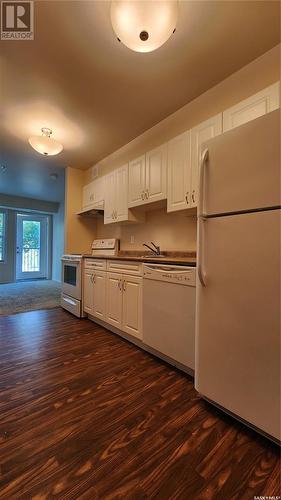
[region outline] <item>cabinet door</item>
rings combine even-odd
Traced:
[[[129,182],[128,205],[130,207],[134,207],[145,203],[144,192],[145,194],[145,155],[144,155],[134,160],[129,162]]]
[[[190,207],[190,191],[191,169],[190,146],[190,132],[188,131],[171,140],[168,144],[168,192],[167,211],[169,212],[186,209]]]
[[[146,190],[145,194],[149,202],[162,200],[167,198],[167,144],[165,144],[151,151],[146,154]]]
[[[122,275],[115,273],[107,273],[106,280],[106,322],[120,329],[122,328],[122,297],[123,293],[122,288]]]
[[[82,198],[82,209],[86,209],[92,206],[94,202],[94,183],[92,182],[83,187]]]
[[[104,215],[104,224],[115,222],[115,216],[116,194],[116,180],[115,171],[114,171],[110,173],[105,177],[105,192]]]
[[[280,91],[280,82],[277,82],[252,96],[242,101],[236,105],[223,112],[223,131],[225,132],[259,117],[278,108],[280,99],[279,95]]]
[[[100,177],[95,180],[94,180],[92,184],[93,184],[94,202],[95,203],[102,202],[104,199],[105,194],[104,183],[105,179],[104,177]]]
[[[122,330],[127,333],[142,340],[142,278],[125,275],[123,277],[123,303],[122,326]]]
[[[106,273],[101,271],[94,272],[93,283],[93,316],[103,320],[105,320],[106,312]]]
[[[222,133],[222,113],[219,114],[205,121],[192,129],[191,130],[191,206],[193,207],[197,206],[198,202],[199,188],[199,168],[201,155],[202,151],[202,147],[203,143],[212,138]]]
[[[124,165],[124,166],[115,171],[116,179],[116,204],[115,208],[116,212],[116,222],[124,221],[128,220],[128,165]]]
[[[84,275],[83,296],[83,309],[86,313],[93,314],[93,275],[92,271],[86,271],[88,270],[84,271]]]

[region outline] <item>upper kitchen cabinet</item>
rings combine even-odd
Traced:
[[[257,93],[226,110],[223,114],[223,131],[225,132],[238,126],[242,125],[280,107],[280,82],[278,82]]]
[[[190,135],[191,139],[191,192],[190,207],[196,207],[198,203],[199,187],[199,174],[200,162],[202,150],[202,144],[212,138],[222,133],[222,112],[203,122],[197,126],[191,129]]]
[[[116,200],[116,171],[112,171],[107,175],[105,177],[105,191],[104,214],[104,223],[106,224],[110,223],[115,222]]]
[[[162,200],[167,198],[167,143],[154,149],[142,156],[134,160],[129,163],[129,196],[128,207],[134,207],[153,202]]]
[[[154,149],[146,154],[145,182],[145,195],[146,201],[152,202],[155,201],[159,201],[167,198],[167,144],[166,144]]]
[[[145,154],[136,159],[129,162],[129,184],[128,207],[134,207],[143,204],[145,201]]]
[[[122,167],[109,173],[105,178],[105,193],[104,220],[105,224],[116,222],[126,221],[129,217],[128,210],[128,166],[127,164]]]
[[[104,177],[100,177],[83,187],[82,200],[82,210],[85,210],[93,208],[97,205],[102,204],[104,200]]]
[[[167,211],[170,212],[185,209],[191,207],[191,199],[190,195],[191,187],[191,151],[190,132],[187,131],[168,142],[168,186],[167,207]]]
[[[129,221],[140,222],[144,219],[140,217],[137,218],[128,207],[128,166],[127,164],[109,173],[105,178],[105,192],[104,215],[104,224]]]

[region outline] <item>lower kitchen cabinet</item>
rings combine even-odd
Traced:
[[[84,275],[83,296],[83,310],[87,313],[92,315],[93,313],[93,272],[94,271],[85,269],[84,271]]]
[[[123,293],[122,286],[122,281],[123,275],[116,273],[107,273],[106,282],[106,317],[105,321],[110,324],[117,328],[122,329],[122,297]]]
[[[140,277],[129,276],[125,275],[123,278],[123,296],[122,319],[122,330],[127,333],[142,340],[142,278]]]
[[[106,273],[101,271],[95,271],[93,277],[93,316],[103,320],[105,320],[106,314]]]
[[[105,320],[106,307],[106,273],[101,271],[97,271],[89,270],[85,269],[84,274],[84,283],[83,306],[83,310],[92,316],[96,317],[100,319]]]
[[[106,322],[127,333],[137,338],[142,339],[142,278],[138,277],[115,273],[107,273],[106,300],[107,307],[106,312]]]

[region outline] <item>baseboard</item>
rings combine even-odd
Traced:
[[[178,362],[158,351],[152,348],[140,340],[105,322],[95,317],[88,315],[88,319],[89,319],[97,324],[114,333],[133,344],[156,357],[160,359],[168,364],[173,366],[181,371],[194,378],[194,370]]]

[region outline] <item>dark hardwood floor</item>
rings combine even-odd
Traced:
[[[87,320],[80,320],[59,309],[38,311],[0,318],[0,499],[30,499],[39,500],[55,498],[68,499],[192,499],[244,500],[263,495],[280,495],[280,471],[279,448],[200,399],[193,387],[191,379],[113,334]]]

